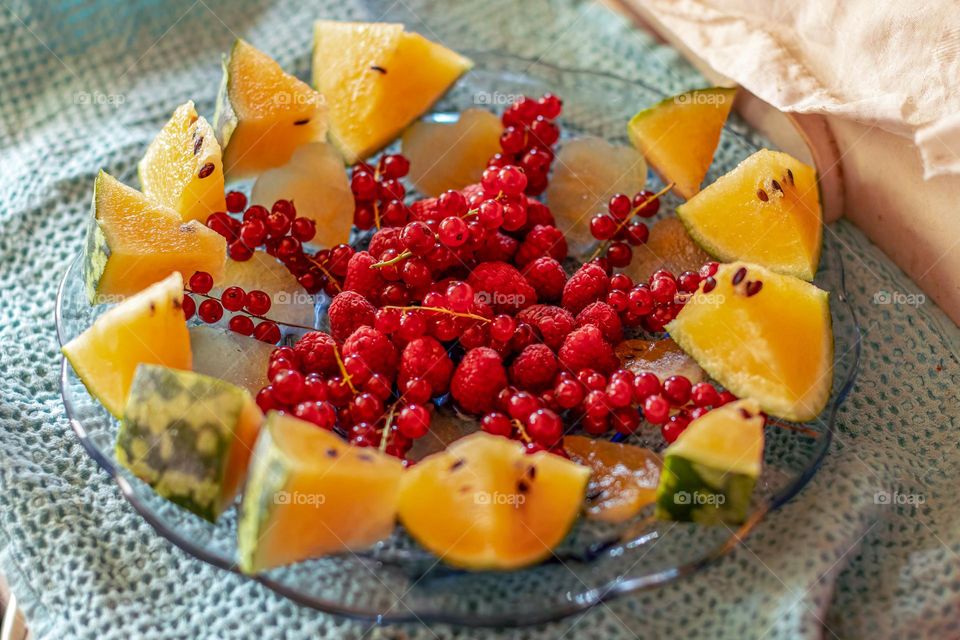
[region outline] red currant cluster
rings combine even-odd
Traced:
[[[537,100],[527,97],[523,97],[509,106],[504,112],[501,118],[504,128],[500,138],[501,152],[494,155],[489,161],[488,165],[493,168],[515,165],[521,167],[527,176],[525,191],[528,195],[537,196],[547,188],[549,171],[554,158],[553,146],[560,138],[560,130],[555,121],[562,112],[562,101],[555,95],[547,93]]]
[[[367,230],[375,226],[378,230],[383,226],[402,226],[409,218],[409,210],[403,201],[407,191],[400,181],[409,171],[409,160],[400,154],[383,155],[375,167],[363,162],[354,166],[352,171],[351,188],[355,200],[354,224],[358,229]]]
[[[260,205],[247,206],[247,198],[242,192],[232,191],[226,194],[227,212],[216,212],[210,215],[206,222],[207,226],[225,237],[228,243],[228,253],[231,259],[237,261],[246,261],[251,259],[258,248],[263,247],[266,253],[280,260],[310,294],[324,290],[331,296],[341,290],[342,279],[346,272],[346,265],[354,250],[345,244],[311,254],[304,249],[304,244],[310,242],[316,234],[316,224],[312,219],[297,216],[296,209],[292,201],[282,199],[274,202],[270,210]],[[243,213],[240,220],[230,215]]]
[[[649,237],[649,230],[646,223],[635,219],[636,216],[647,218],[654,217],[660,208],[660,194],[645,190],[641,190],[632,199],[624,194],[616,194],[609,199],[606,213],[599,213],[592,218],[590,224],[591,235],[603,243],[594,256],[604,256],[611,267],[618,268],[626,267],[632,259],[632,246],[644,245]]]
[[[269,311],[272,303],[269,294],[259,290],[252,290],[248,292],[237,286],[231,286],[224,289],[219,297],[210,294],[214,283],[211,274],[199,270],[191,276],[185,288],[183,303],[183,310],[187,321],[195,314],[205,323],[214,324],[221,320],[225,310],[233,313],[228,324],[231,330],[242,335],[252,336],[261,341],[276,344],[281,339],[281,333],[276,322],[264,317]],[[204,298],[199,307],[196,304],[193,295]]]
[[[653,333],[662,332],[666,324],[674,319],[691,295],[696,292],[702,280],[712,276],[716,271],[718,263],[712,262],[703,266],[699,272],[685,271],[677,277],[665,270],[658,270],[651,275],[646,283],[634,284],[630,277],[622,273],[611,275],[609,290],[605,300],[619,315],[623,326],[628,327],[640,326],[647,331]]]
[[[608,434],[611,429],[625,436],[634,433],[641,425],[644,418],[651,424],[660,426],[662,435],[667,442],[673,442],[691,421],[711,410],[737,399],[730,392],[718,390],[708,382],[693,384],[685,377],[677,375],[666,378],[662,383],[655,373],[645,371],[638,374],[619,368],[608,377],[593,369],[585,368],[575,374],[568,371],[557,373],[552,386],[539,394],[513,386],[504,388],[497,397],[495,410],[484,414],[480,428],[492,434],[528,440],[528,450],[548,449],[560,454],[559,444],[563,435],[563,415],[574,421],[589,434],[596,436]]]

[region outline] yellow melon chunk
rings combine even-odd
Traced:
[[[716,287],[704,294],[704,284],[667,327],[671,337],[712,377],[738,396],[756,399],[764,412],[791,420],[804,421],[815,418],[826,405],[832,386],[833,342],[828,293],[801,279],[778,274],[758,265],[746,263],[721,264],[714,278]]]
[[[574,462],[588,467],[592,470],[585,512],[589,518],[606,522],[620,523],[634,517],[646,506],[655,501],[661,466],[660,458],[652,450],[633,445],[579,436],[565,436],[564,448]]]
[[[418,121],[408,128],[402,139],[402,152],[410,162],[410,180],[418,191],[428,196],[436,197],[448,189],[458,190],[479,182],[491,156],[500,151],[499,139],[503,129],[500,119],[492,113],[481,109],[466,109],[455,122]]]
[[[719,261],[744,260],[765,266],[777,272],[810,280],[814,278],[818,267],[822,238],[822,217],[815,170],[784,153],[763,149],[744,160],[731,172],[723,176],[677,209],[677,214],[697,243]]]
[[[510,570],[533,564],[547,556],[561,542],[575,522],[580,510],[590,473],[589,469],[547,452],[526,455],[522,444],[478,431],[454,443],[449,449],[429,456],[404,473],[399,506],[399,517],[411,535],[425,547],[450,565],[473,570]]]
[[[143,363],[162,365],[174,369],[190,370],[192,362],[190,340],[182,307],[183,295],[183,280],[179,273],[174,273],[165,279],[128,298],[99,317],[90,328],[63,346],[62,351],[90,393],[100,401],[111,414],[121,418],[137,365]]]
[[[196,271],[207,271],[217,280],[222,279],[226,257],[226,244],[224,238],[196,220],[185,223],[177,212],[157,203],[140,192],[124,185],[102,170],[96,179],[93,202],[93,215],[89,222],[84,259],[84,278],[88,296],[91,302],[105,301],[133,294],[177,271],[187,279]]]
[[[353,447],[331,432],[288,415],[270,413],[260,435],[251,463],[238,526],[239,566],[245,573],[255,573],[279,566],[342,551],[362,549],[390,535],[394,528],[402,465],[400,461],[375,449]]]
[[[365,158],[388,144],[408,125],[427,110],[473,64],[470,60],[415,33],[407,33],[401,24],[339,22],[321,20],[315,26],[313,61],[313,85],[326,98],[329,109],[330,136],[349,164]]]
[[[304,82],[285,72],[271,57],[239,38],[223,62],[223,78],[213,124],[223,148],[223,164],[228,179],[244,178],[287,163],[296,149],[305,143],[324,140],[327,132],[326,110],[323,97]]]
[[[210,125],[203,117],[199,117],[191,100],[176,109],[172,117],[149,146],[138,166],[138,173],[143,194],[180,213],[184,220],[197,220],[203,223],[211,213],[225,210],[224,178],[220,146]]]
[[[732,106],[736,89],[714,88],[691,91],[669,98],[635,115],[628,125],[628,134],[632,143],[640,150],[665,182],[675,182],[674,191],[688,199],[698,192],[711,163],[720,138],[721,131]]]

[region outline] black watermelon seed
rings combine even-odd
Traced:
[[[765,190],[761,189],[758,189],[757,194],[758,198],[763,202],[767,202],[769,199],[768,195]]]
[[[298,120],[293,123],[296,126],[300,126],[308,124],[310,121],[309,117],[304,119]]]
[[[202,167],[198,173],[198,178],[203,179],[207,177],[212,174],[215,168],[214,164],[208,162]]]
[[[776,179],[772,180],[772,184],[773,188],[781,192],[783,192],[783,190],[780,184]]]
[[[205,137],[201,136],[196,139],[193,150],[193,155],[197,155],[201,148]]]
[[[790,184],[793,185],[794,183],[794,176],[791,169],[790,171],[789,167],[786,172],[787,179]]]
[[[743,408],[740,408],[739,411],[741,416],[745,419],[749,419],[753,417],[753,414]]]
[[[714,277],[710,276],[704,280],[703,293],[708,293],[715,289],[717,282]]]
[[[466,460],[462,459],[458,459],[451,465],[450,470],[450,471],[454,471],[458,469],[464,465]]]
[[[373,65],[369,68],[372,70],[382,74],[387,74],[387,70],[381,66]]]
[[[747,275],[747,271],[745,267],[741,267],[737,271],[733,277],[732,282],[733,285],[737,285],[741,283]]]
[[[746,290],[746,295],[749,297],[754,295],[760,291],[763,285],[762,281],[752,281],[747,283]]]

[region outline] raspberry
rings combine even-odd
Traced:
[[[478,347],[467,352],[457,367],[451,382],[451,394],[464,411],[475,414],[484,414],[492,410],[498,394],[507,384],[507,375],[498,352],[488,347]]]
[[[544,344],[531,344],[524,348],[522,352],[515,358],[509,369],[510,380],[513,385],[521,389],[538,392],[543,390],[552,385],[558,366],[556,357],[551,349]]]
[[[319,331],[313,331],[305,334],[300,338],[293,348],[298,357],[303,373],[314,373],[324,376],[340,373],[335,353],[336,342],[329,334]]]
[[[587,263],[571,276],[564,288],[562,296],[562,306],[575,315],[589,304],[606,296],[609,285],[609,279],[603,268],[593,263]]]
[[[483,262],[472,271],[467,281],[472,287],[479,300],[490,304],[497,313],[512,313],[536,303],[536,293],[534,289],[513,266],[502,262]]]
[[[376,309],[363,295],[354,291],[344,291],[336,295],[331,303],[328,310],[329,321],[332,335],[339,342],[346,340],[359,326],[374,326]]]
[[[511,261],[518,250],[520,244],[519,241],[512,237],[499,232],[495,232],[487,236],[475,254],[478,260],[485,262],[494,262],[496,261],[507,262]]]
[[[407,344],[401,355],[397,382],[400,389],[404,389],[408,380],[415,378],[422,378],[430,384],[433,396],[441,395],[447,391],[454,366],[446,351],[440,342],[430,336],[424,336],[413,340]]]
[[[556,260],[547,256],[533,260],[524,267],[523,274],[527,281],[536,291],[538,300],[542,302],[554,302],[560,299],[566,280],[566,274],[561,264]]]
[[[440,220],[443,216],[439,209],[438,198],[426,198],[413,202],[409,207],[411,220],[416,220],[424,222],[431,220]]]
[[[527,213],[527,221],[524,227],[521,231],[526,232],[538,225],[556,226],[555,219],[548,206],[532,198],[528,198]]]
[[[344,341],[341,354],[344,359],[352,355],[359,356],[373,372],[380,373],[392,378],[396,371],[398,354],[395,346],[385,334],[370,326],[360,326]]]
[[[378,270],[371,267],[378,261],[369,252],[361,251],[354,254],[348,263],[347,272],[344,283],[343,289],[359,293],[373,304],[378,300],[380,292],[386,284]]]
[[[588,324],[596,326],[602,333],[605,340],[614,345],[622,341],[623,337],[622,323],[617,312],[607,303],[598,301],[590,304],[581,311],[576,317],[576,327],[579,328]]]
[[[552,305],[538,304],[523,310],[517,315],[517,319],[534,327],[537,331],[545,344],[553,350],[559,349],[567,335],[575,328],[574,316],[561,307]]]
[[[375,257],[379,259],[386,250],[393,249],[399,253],[403,251],[404,247],[400,239],[401,227],[383,227],[373,235],[369,243],[368,252]]]
[[[532,228],[523,241],[514,258],[515,263],[522,267],[541,256],[549,256],[560,262],[567,256],[568,248],[566,240],[562,232],[554,226],[538,225]]]
[[[606,375],[619,368],[620,363],[611,345],[604,339],[601,330],[590,323],[575,330],[568,335],[559,351],[559,358],[561,365],[575,374],[583,369],[592,368]]]

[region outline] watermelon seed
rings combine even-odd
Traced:
[[[527,470],[527,474],[531,480],[535,479],[536,475],[536,467],[534,466],[530,466]]]
[[[204,137],[200,135],[195,141],[193,151],[193,155],[198,155],[204,141]]]
[[[703,293],[709,293],[716,287],[717,283],[714,277],[710,276],[705,279],[704,282]]]
[[[732,282],[733,285],[739,285],[743,281],[747,274],[747,271],[745,267],[740,267],[733,277]]]
[[[788,168],[786,172],[787,179],[790,184],[793,185],[794,183],[794,177],[791,169]]]
[[[385,75],[387,74],[387,70],[385,68],[375,65],[373,65],[369,68],[372,70]]]
[[[212,174],[215,168],[213,163],[208,162],[202,167],[198,173],[198,178],[203,179],[207,177]]]
[[[746,288],[746,293],[747,297],[753,296],[761,290],[763,283],[759,281],[751,281],[747,283]]]
[[[761,189],[758,189],[757,194],[758,197],[761,201],[766,202],[769,200],[769,197],[765,190]]]
[[[449,470],[452,471],[450,472],[455,471],[461,467],[465,464],[465,460],[461,459],[457,459],[451,466]]]
[[[524,480],[520,480],[517,485],[517,488],[520,493],[525,493],[529,490],[529,486]]]
[[[357,458],[365,462],[373,462],[374,458],[370,455],[366,453],[362,453],[357,456]]]
[[[747,410],[741,407],[739,411],[741,416],[745,419],[749,419],[753,417],[753,414],[751,413]]]
[[[331,458],[336,458],[338,454],[336,450],[331,448],[326,451],[326,455]]]
[[[783,193],[783,190],[779,182],[775,179],[774,180],[773,178],[772,183],[773,188],[782,193]]]
[[[293,123],[296,126],[300,126],[308,124],[310,121],[309,117],[304,119],[298,120]]]

